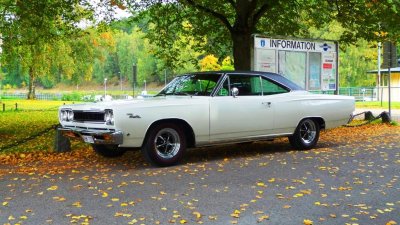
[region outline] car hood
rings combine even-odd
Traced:
[[[129,100],[119,100],[105,101],[93,103],[89,103],[71,104],[62,106],[59,108],[69,108],[75,110],[85,110],[96,111],[106,109],[115,109],[129,107],[147,107],[167,105],[197,104],[196,103],[204,100],[210,98],[203,96],[159,96],[157,97],[152,97],[140,99],[137,98]]]

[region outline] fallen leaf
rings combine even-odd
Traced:
[[[200,213],[195,211],[194,213],[193,211],[193,215],[195,215],[196,219],[200,219],[202,216]]]
[[[313,221],[306,219],[303,221],[304,225],[313,225]]]
[[[47,189],[49,191],[54,191],[58,189],[58,186],[52,186]]]

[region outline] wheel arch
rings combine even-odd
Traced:
[[[326,126],[325,121],[322,117],[316,116],[312,116],[308,117],[305,117],[301,119],[298,123],[298,125],[303,121],[307,119],[310,119],[316,122],[319,126],[320,130],[324,130]]]
[[[145,137],[143,140],[142,146],[144,145],[148,137],[151,130],[156,126],[160,124],[167,123],[172,123],[178,125],[183,131],[185,135],[187,145],[188,149],[190,147],[194,147],[195,145],[195,137],[193,129],[188,122],[182,119],[174,118],[170,118],[166,119],[163,119],[155,121],[149,126],[146,132]]]

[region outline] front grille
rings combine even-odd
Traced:
[[[81,122],[105,122],[104,117],[104,112],[92,111],[74,111],[74,121]]]

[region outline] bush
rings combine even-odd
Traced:
[[[60,99],[63,101],[81,101],[82,97],[83,96],[79,93],[77,92],[73,92],[69,94],[63,94],[62,98]]]

